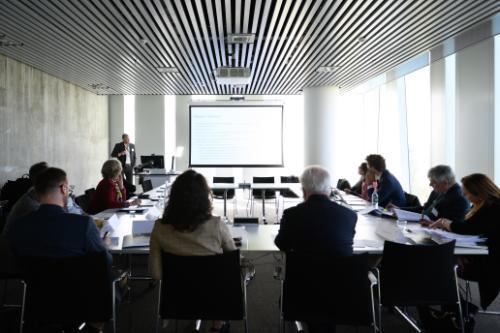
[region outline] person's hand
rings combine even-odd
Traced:
[[[449,231],[450,230],[450,226],[452,221],[444,218],[440,218],[442,219],[438,219],[437,221],[433,223],[429,226],[431,229],[435,229],[437,228],[447,230]]]
[[[386,207],[384,207],[388,210],[393,212],[395,208],[396,209],[399,209],[399,207],[391,203],[388,203]]]
[[[132,206],[139,205],[141,204],[141,200],[139,198],[135,198],[137,199],[132,199],[134,200],[130,201],[130,205]]]
[[[346,187],[343,191],[347,194],[351,194],[352,192],[352,190],[347,188]]]
[[[430,227],[434,222],[434,221],[422,219],[419,222],[419,224],[425,227]]]
[[[116,180],[119,186],[119,187],[121,191],[124,187],[123,182],[123,178],[121,174],[120,175],[117,180]]]

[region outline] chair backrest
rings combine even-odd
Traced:
[[[337,183],[336,188],[342,191],[344,191],[346,189],[350,189],[351,187],[351,186],[348,180],[341,178],[343,179],[339,179]]]
[[[213,183],[215,184],[217,183],[232,184],[235,182],[234,177],[213,177]],[[214,197],[219,198],[223,198],[224,196],[224,190],[214,189],[213,191],[212,189],[213,195]],[[234,189],[231,189],[227,190],[227,199],[231,199],[234,198],[235,194],[235,190]]]
[[[280,176],[280,182],[283,183],[298,183],[300,182],[299,177],[295,176]],[[280,194],[284,197],[289,198],[298,198],[299,196],[297,195],[292,191],[288,189],[284,189],[286,190],[280,190]]]
[[[91,201],[89,198],[86,194],[82,194],[82,195],[75,197],[75,201],[77,205],[81,207],[83,209],[86,213]]]
[[[385,241],[381,265],[380,274],[381,300],[383,305],[427,305],[450,304],[457,301],[454,268],[455,264],[454,257],[455,241],[439,245],[408,245]]]
[[[275,180],[273,176],[269,177],[253,177],[252,182],[256,184],[274,184]],[[266,190],[265,193],[265,197],[271,199],[271,198],[275,198],[275,191],[273,190]],[[260,190],[252,190],[252,195],[255,197],[260,198],[262,195],[262,191]]]
[[[291,175],[293,176],[280,176],[280,182],[283,183],[298,183],[300,182],[299,177],[295,176]]]
[[[87,195],[89,198],[91,200],[96,191],[96,189],[94,188],[90,188],[84,191],[85,195]]]
[[[143,192],[147,192],[153,189],[153,187],[151,179],[145,179],[144,181],[143,179],[142,186]]]
[[[25,313],[24,318],[26,322],[42,324],[88,322],[104,322],[112,318],[112,290],[111,269],[105,252],[98,252],[79,257],[50,258],[46,257],[20,257],[20,266],[21,276],[26,284]]]
[[[335,257],[323,255],[308,255],[291,252],[286,254],[286,267],[283,291],[283,315],[285,320],[314,321],[330,320],[338,324],[353,325],[364,325],[369,326],[372,322],[372,316],[370,290],[370,282],[368,278],[369,266],[367,254],[344,257]]]
[[[414,207],[421,206],[419,199],[417,196],[406,192],[403,194],[405,194],[406,206],[410,207]]]
[[[162,252],[162,276],[160,294],[160,316],[165,319],[202,319],[239,320],[244,318],[244,303],[239,250],[218,255],[202,256],[179,256]]]

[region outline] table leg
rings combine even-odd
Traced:
[[[262,199],[262,207],[263,215],[262,219],[264,224],[268,224],[267,223],[265,212],[265,191],[267,190],[263,189],[261,193]]]

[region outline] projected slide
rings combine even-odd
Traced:
[[[197,106],[191,105],[190,110],[190,166],[196,167],[221,166],[233,167],[244,166],[283,166],[282,129],[283,107],[279,105],[266,106],[262,105],[230,106],[223,105]]]

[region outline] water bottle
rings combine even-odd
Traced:
[[[376,183],[374,181],[374,187],[373,185],[374,190],[371,197],[371,202],[373,207],[377,209],[378,209],[379,197],[378,195]]]

